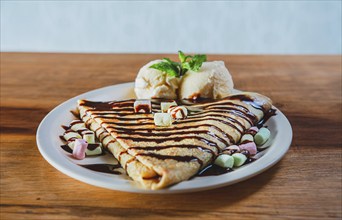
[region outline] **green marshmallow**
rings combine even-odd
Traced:
[[[231,156],[234,158],[234,166],[238,167],[242,165],[246,162],[247,158],[244,154],[240,153],[236,153]]]
[[[254,140],[257,145],[259,145],[259,146],[264,144],[268,140],[270,136],[270,132],[267,128],[263,127],[263,129],[262,127],[254,137]]]
[[[246,134],[244,135],[243,135],[240,141],[240,143],[241,143],[245,141],[249,141],[253,142],[254,141],[254,137],[250,134]]]
[[[221,167],[228,168],[232,168],[234,164],[234,158],[231,156],[226,154],[222,154],[218,156],[215,161],[214,164],[219,166]]]

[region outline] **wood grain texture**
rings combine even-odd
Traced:
[[[149,61],[166,55],[148,55],[74,54],[2,53],[1,58],[1,191],[1,219],[101,219],[124,218],[171,219],[177,218],[204,219],[341,219],[341,74],[341,56],[245,56],[209,55],[209,60],[224,60],[233,76],[235,87],[242,90],[255,91],[269,96],[288,118],[293,127],[294,136],[291,148],[285,157],[271,169],[249,180],[228,187],[196,193],[173,195],[141,195],[107,190],[82,183],[61,173],[48,164],[39,153],[36,146],[35,133],[40,122],[47,113],[60,103],[81,93],[104,86],[133,81],[139,68]],[[167,55],[174,59],[176,55]]]

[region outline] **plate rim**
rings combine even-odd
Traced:
[[[94,172],[90,175],[86,169],[78,166],[72,162],[62,164],[55,159],[54,156],[50,155],[48,149],[42,145],[44,144],[42,134],[44,134],[43,129],[50,124],[49,122],[59,109],[61,109],[67,104],[78,100],[99,92],[112,89],[118,89],[121,87],[126,88],[130,88],[134,87],[134,82],[127,82],[94,89],[71,98],[58,105],[49,112],[42,120],[37,128],[36,137],[36,142],[40,153],[47,162],[59,171],[68,176],[79,181],[95,186],[113,190],[135,193],[150,194],[164,194],[185,193],[208,190],[223,187],[237,183],[253,177],[267,170],[280,161],[286,154],[292,143],[293,133],[292,126],[287,118],[277,107],[273,106],[277,111],[277,116],[285,126],[286,134],[285,141],[281,143],[280,151],[276,152],[277,157],[271,158],[267,157],[268,162],[264,164],[259,164],[264,161],[262,160],[269,152],[265,153],[261,158],[251,164],[241,167],[246,168],[253,164],[255,165],[249,169],[244,170],[246,174],[238,178],[233,178],[233,180],[221,182],[214,184],[209,184],[205,186],[199,186],[190,188],[178,189],[173,189],[173,187],[179,184],[166,188],[167,189],[154,190],[144,189],[137,187],[132,184],[123,185],[114,183],[108,184],[102,182],[97,179],[90,179],[86,176],[103,176],[103,174]],[[218,175],[220,176],[198,177],[199,178],[219,178],[224,175]],[[234,171],[234,173],[241,171],[240,169]],[[227,174],[232,175],[233,172]],[[252,172],[251,171],[256,169],[256,171]],[[73,168],[70,170],[67,168]],[[255,169],[259,167],[262,168]]]

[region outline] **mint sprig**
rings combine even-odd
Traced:
[[[201,54],[193,55],[195,56],[188,55],[186,56],[182,51],[178,51],[178,55],[180,62],[176,62],[172,61],[168,58],[164,58],[161,62],[151,65],[150,68],[156,69],[167,74],[172,77],[180,77],[184,75],[188,70],[191,70],[197,72],[199,71],[202,65],[207,59],[206,55]]]

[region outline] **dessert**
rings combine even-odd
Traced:
[[[178,105],[186,106],[189,112],[186,118],[178,120],[174,120],[172,124],[161,122],[162,126],[156,125],[154,121],[158,118],[169,114],[160,112],[160,100],[152,100],[152,114],[136,114],[133,107],[135,100],[128,100],[108,102],[94,102],[86,100],[80,100],[78,106],[81,119],[95,132],[98,138],[103,143],[103,147],[113,153],[129,176],[146,188],[153,189],[160,189],[190,178],[212,163],[221,152],[228,146],[239,143],[241,138],[248,129],[258,123],[271,109],[271,101],[265,96],[255,93],[240,93],[217,100],[211,100],[201,103],[195,103],[184,100],[177,100]],[[248,157],[240,152],[226,153],[234,158],[234,166],[240,166],[246,162]],[[249,154],[253,155],[256,153],[252,150]]]
[[[167,99],[187,99],[208,98],[216,99],[223,98],[233,93],[234,84],[231,76],[223,61],[214,61],[208,62],[205,55],[184,56],[183,52],[179,51],[179,58],[180,62],[174,62],[167,58],[160,60],[151,61],[140,69],[135,81],[135,92],[138,99],[164,98]]]
[[[180,50],[178,63],[166,58],[150,62],[140,69],[135,82],[135,91],[138,99],[120,100],[107,102],[84,100],[79,100],[77,111],[73,113],[78,119],[71,122],[70,126],[62,126],[66,130],[61,137],[65,144],[61,147],[72,155],[75,159],[80,160],[90,156],[102,155],[109,152],[117,159],[118,163],[112,164],[85,164],[79,165],[85,168],[100,172],[115,174],[125,173],[133,180],[145,188],[154,190],[161,189],[197,176],[218,175],[232,171],[259,158],[271,133],[263,124],[275,113],[270,99],[263,95],[251,92],[234,92],[232,78],[222,61],[206,62],[206,55],[185,56]]]
[[[177,97],[176,91],[178,88],[180,79],[176,77],[171,76],[168,74],[156,69],[150,68],[153,64],[162,62],[162,60],[156,60],[148,63],[140,69],[137,75],[135,82],[135,93],[138,99],[162,98],[169,99],[176,99]]]
[[[189,70],[182,78],[180,83],[179,90],[179,98],[182,99],[205,98],[211,98],[216,99],[223,98],[233,93],[233,86],[234,86],[232,78],[228,70],[225,66],[223,61],[214,61],[210,62],[203,62],[201,69],[197,72]]]

